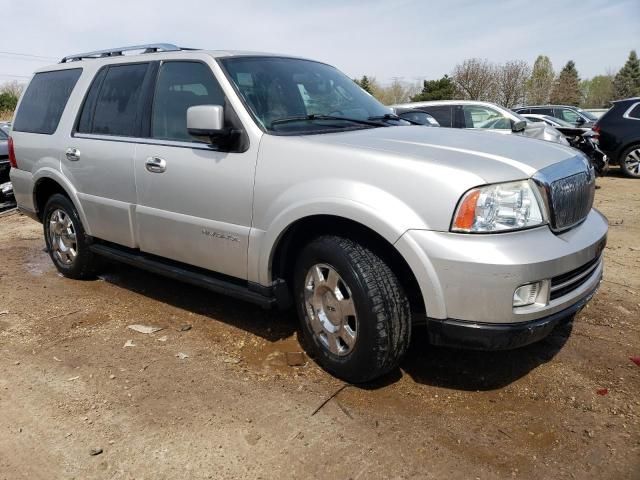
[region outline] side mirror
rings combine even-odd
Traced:
[[[520,132],[525,130],[526,126],[526,121],[520,120],[518,121],[512,121],[512,128],[511,128],[513,132]]]
[[[579,126],[584,124],[585,123],[586,123],[585,119],[582,117],[578,116],[576,120],[576,124]]]
[[[187,129],[189,134],[197,138],[212,144],[228,139],[231,134],[231,128],[224,128],[224,108],[219,105],[200,105],[187,108]]]

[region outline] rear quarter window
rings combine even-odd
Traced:
[[[56,130],[65,107],[83,69],[73,69],[45,72],[35,74],[26,91],[18,109],[13,127],[14,131],[43,134],[53,134]]]
[[[638,103],[633,109],[628,112],[627,116],[630,118],[640,120],[640,103]]]

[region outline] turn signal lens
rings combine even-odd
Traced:
[[[468,192],[463,199],[458,209],[454,223],[454,228],[461,231],[471,231],[476,217],[476,205],[481,192],[479,189],[475,189]]]

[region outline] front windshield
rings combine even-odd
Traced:
[[[384,106],[354,83],[351,79],[333,67],[317,62],[299,59],[272,57],[234,57],[221,60],[222,65],[254,116],[263,128],[270,132],[279,133],[318,133],[355,128],[371,128],[375,126],[350,121],[331,119],[307,119],[309,115],[339,117],[364,121],[377,117],[392,114],[392,110]]]

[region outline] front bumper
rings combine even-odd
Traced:
[[[434,321],[508,325],[542,320],[571,308],[591,296],[601,280],[603,269],[601,254],[605,244],[608,226],[607,219],[594,209],[581,224],[556,236],[547,226],[517,232],[479,235],[415,230],[408,231],[396,242],[396,246],[409,264],[419,284],[424,300],[427,317]],[[541,281],[546,297],[529,306],[513,307],[513,292],[521,285]],[[567,274],[574,271],[582,276],[573,288],[563,288],[560,295],[549,295],[554,280],[565,283]],[[584,276],[580,272],[580,268],[588,263],[593,266]]]
[[[525,346],[543,339],[559,324],[570,322],[577,313],[581,310],[597,291],[598,285],[587,295],[573,305],[561,311],[540,319],[526,322],[504,324],[468,322],[450,319],[444,320],[427,319],[428,334],[430,343],[434,345],[481,350],[506,350]]]

